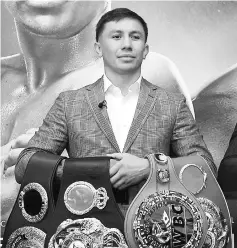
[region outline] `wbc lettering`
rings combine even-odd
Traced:
[[[175,248],[179,248],[184,246],[188,241],[187,237],[187,233],[185,232],[186,226],[184,215],[185,214],[184,211],[185,211],[181,205],[173,205],[172,203],[171,207],[173,216],[172,219],[172,237],[173,247]]]
[[[192,200],[178,192],[171,191],[167,192],[157,192],[148,196],[140,205],[137,210],[136,216],[135,216],[133,228],[135,237],[139,248],[152,247],[166,248],[170,247],[175,248],[180,248],[184,247],[189,248],[194,248],[198,246],[202,236],[202,222],[198,222],[201,218],[200,212]]]

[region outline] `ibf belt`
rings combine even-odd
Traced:
[[[122,236],[124,232],[124,218],[117,204],[113,193],[109,175],[110,157],[87,157],[76,159],[67,159],[65,160],[58,198],[54,213],[49,219],[49,225],[45,244],[45,248],[49,245],[53,248],[62,247],[92,247],[102,247],[108,245],[112,239],[115,247],[124,247],[124,239]]]
[[[83,219],[73,220],[68,219],[61,223],[56,232],[50,240],[48,248],[80,248],[85,247],[92,248],[113,247],[128,248],[122,233],[118,229],[114,228],[106,228],[98,219],[92,218],[87,218]]]
[[[149,247],[174,248],[201,248],[205,241],[207,233],[208,225],[207,219],[205,213],[197,199],[190,193],[178,179],[171,159],[163,154],[154,154],[146,156],[150,163],[150,174],[148,179],[131,204],[128,210],[125,220],[125,233],[129,248],[145,248]]]

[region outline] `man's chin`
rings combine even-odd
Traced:
[[[140,69],[140,66],[134,65],[134,63],[123,63],[122,65],[118,66],[118,69],[119,73],[123,74],[132,73],[133,73]]]
[[[122,75],[126,75],[133,74],[138,71],[138,68],[130,67],[132,68],[120,68],[117,72]]]
[[[53,38],[62,39],[71,37],[75,35],[76,33],[79,33],[79,31],[77,32],[75,30],[71,30],[69,25],[65,25],[60,27],[57,25],[52,24],[48,22],[46,21],[48,20],[45,20],[40,23],[33,25],[25,25],[26,29],[27,29],[32,33],[36,35],[42,36],[48,38]]]

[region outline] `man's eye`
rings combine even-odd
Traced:
[[[137,40],[141,39],[140,38],[140,36],[138,35],[134,35],[133,34],[132,39]]]
[[[121,35],[113,35],[112,38],[115,39],[120,39],[121,37]]]

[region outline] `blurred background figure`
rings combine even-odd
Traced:
[[[236,206],[237,202],[237,185],[236,181],[237,177],[237,168],[236,164],[237,160],[237,135],[235,125],[236,127],[237,120],[237,64],[235,64],[224,73],[218,77],[206,84],[193,102],[195,111],[196,119],[199,126],[200,130],[204,137],[204,140],[213,156],[215,163],[219,168],[218,175],[218,181],[223,191],[228,203],[230,213],[233,219],[233,231],[235,238],[235,244],[237,244],[237,210]]]
[[[213,156],[215,162],[218,167],[222,159],[228,146],[230,139],[237,121],[237,64],[235,64],[225,72],[216,78],[206,83],[193,101],[195,112],[196,120],[199,126],[200,130],[209,149]]]
[[[225,195],[229,198],[233,198],[237,199],[237,185],[236,181],[237,177],[237,131],[237,125],[236,125],[231,137],[228,148],[227,149],[223,159],[222,160],[220,164],[219,171],[218,180],[221,187],[225,193]]]

